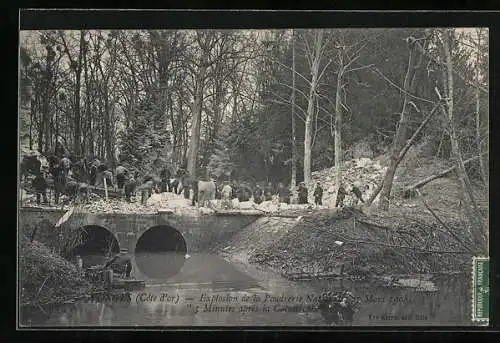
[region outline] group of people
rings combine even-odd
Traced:
[[[345,198],[349,193],[350,192],[347,192],[343,184],[340,184],[337,192],[337,196],[336,200],[335,207],[343,207]],[[353,184],[351,187],[351,191],[350,191],[354,196],[354,203],[355,205],[359,203],[360,200],[363,203],[365,203],[362,192],[357,186]],[[370,188],[367,184],[365,187],[366,190]]]
[[[41,164],[36,156],[28,156],[24,158],[21,164],[22,175],[27,173],[35,175],[31,184],[36,196],[37,205],[42,201],[48,204],[47,190],[53,188],[55,197],[55,204],[59,203],[60,196],[64,194],[71,198],[76,199],[79,195],[87,202],[91,187],[106,187],[123,192],[126,201],[130,202],[132,196],[139,192],[141,197],[141,203],[146,204],[147,200],[153,193],[172,192],[176,194],[184,193],[184,198],[189,199],[192,190],[191,203],[194,207],[198,200],[198,179],[182,168],[173,174],[169,168],[165,167],[159,171],[140,175],[139,170],[131,171],[121,163],[113,170],[106,164],[95,158],[91,160],[86,158],[77,160],[64,150],[56,149],[54,155],[48,157],[48,173],[41,170]],[[253,200],[256,204],[272,200],[275,194],[281,203],[290,204],[292,196],[290,188],[285,186],[282,182],[278,183],[277,187],[270,182],[265,185],[255,184],[251,187],[250,183],[233,181],[215,182],[214,193],[216,199],[222,199],[222,207],[229,207],[232,200],[237,198],[241,202]],[[297,204],[308,204],[309,191],[305,183],[301,182],[297,189]],[[317,181],[313,194],[315,205],[322,205],[324,191],[321,184]],[[348,193],[342,184],[338,189],[335,207],[344,207],[344,200]],[[350,191],[354,195],[355,203],[364,202],[361,190],[353,184]]]

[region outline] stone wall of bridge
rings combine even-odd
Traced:
[[[65,227],[82,228],[86,226],[97,226],[102,227],[111,232],[116,238],[121,248],[126,248],[133,254],[137,242],[143,233],[155,226],[167,226],[175,229],[180,232],[186,243],[188,252],[206,252],[225,241],[240,230],[255,221],[259,217],[255,215],[196,215],[192,216],[178,215],[174,213],[142,214],[85,213],[75,212],[64,225]],[[37,239],[46,243],[52,239],[57,232],[54,226],[66,211],[52,209],[50,210],[34,208],[20,208],[18,216],[18,232],[29,234],[38,226]]]

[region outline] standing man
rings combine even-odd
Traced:
[[[340,184],[339,187],[338,191],[337,196],[335,207],[343,207],[344,205],[343,203],[345,196],[347,193],[344,187],[343,188],[343,184]]]
[[[60,164],[63,168],[66,175],[69,175],[69,172],[71,168],[72,164],[71,160],[67,157],[65,156],[60,160]]]
[[[36,201],[38,205],[40,204],[41,200],[41,196],[43,196],[43,200],[44,204],[48,204],[48,201],[46,191],[48,187],[48,184],[41,171],[37,171],[35,175],[36,175],[34,179],[32,181],[32,186],[35,191],[36,195]]]
[[[161,192],[170,192],[170,181],[171,175],[170,170],[166,167],[164,167],[160,173],[161,183]]]
[[[362,201],[360,202],[364,203],[364,201],[362,197],[362,193],[359,188],[355,185],[352,185],[352,193],[356,196],[354,204],[358,205],[358,201]]]
[[[256,185],[253,194],[254,201],[257,205],[258,204],[262,203],[263,199],[263,191],[261,187],[257,184]]]
[[[125,197],[128,202],[131,202],[131,197],[134,192],[135,192],[137,184],[138,172],[136,172],[135,175],[135,177],[131,175],[130,174],[130,178],[125,182],[124,189],[125,193]]]
[[[298,200],[299,204],[307,204],[308,202],[308,190],[304,182],[301,182],[299,186],[298,193]]]
[[[117,188],[121,190],[124,186],[128,173],[128,171],[124,166],[120,165],[116,167],[116,174]]]
[[[322,205],[323,188],[321,186],[319,182],[317,182],[315,190],[313,194],[315,199],[315,204],[318,205]]]
[[[198,203],[198,180],[194,179],[196,178],[191,178],[191,186],[193,191],[192,206],[195,206],[196,203]],[[189,185],[187,189],[188,199],[189,197]]]
[[[224,182],[224,185],[221,192],[222,206],[224,209],[228,209],[232,207],[232,189],[228,182]]]
[[[189,171],[186,171],[181,177],[182,186],[184,193],[184,197],[185,199],[189,199],[190,187],[192,184],[192,180],[191,175]]]
[[[66,186],[67,180],[67,176],[65,172],[63,167],[59,164],[55,169],[54,185],[55,205],[59,204],[59,197],[64,193]]]
[[[113,187],[113,174],[106,166],[106,168],[102,173],[103,179],[106,179],[106,186],[109,187]]]

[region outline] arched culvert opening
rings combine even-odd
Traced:
[[[135,257],[136,265],[143,274],[150,278],[167,278],[177,274],[184,264],[187,251],[186,243],[181,233],[177,230],[169,226],[163,225],[158,225],[150,228],[141,235],[136,244],[135,251]]]
[[[84,267],[88,267],[94,265],[104,264],[111,257],[120,252],[118,240],[116,238],[110,231],[103,227],[95,225],[89,225],[81,228],[80,234],[78,238],[78,242],[75,247],[71,251],[71,257],[74,257],[78,255],[82,257]]]

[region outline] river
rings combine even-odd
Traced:
[[[314,297],[327,290],[348,290],[360,301],[359,311],[354,314],[353,326],[407,325],[473,325],[470,320],[471,310],[470,275],[427,276],[421,285],[428,285],[422,289],[411,287],[403,288],[365,281],[333,280],[323,280],[291,282],[268,270],[260,269],[234,261],[230,262],[217,254],[192,254],[177,274],[168,278],[146,278],[134,264],[133,277],[146,280],[146,288],[138,291],[116,291],[112,299],[97,298],[62,305],[45,312],[20,311],[21,326],[36,327],[131,326],[291,326],[312,326],[328,324],[319,312],[311,310]],[[99,261],[99,257],[84,257],[87,263]],[[150,260],[163,261],[163,256],[149,256]],[[414,280],[408,284],[416,286]]]

